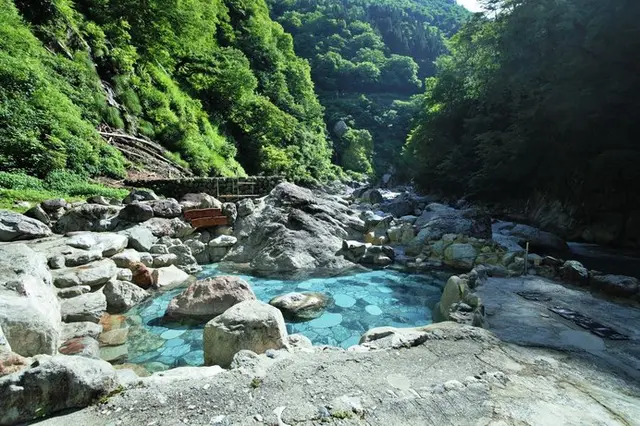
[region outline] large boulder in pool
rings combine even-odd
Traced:
[[[230,276],[219,276],[198,281],[192,284],[185,290],[170,301],[166,311],[166,315],[173,318],[187,318],[203,320],[209,320],[221,314],[233,306],[241,302],[249,300],[255,300],[256,297],[250,285],[244,280],[238,277]]]
[[[258,354],[264,353],[269,349],[283,349],[286,345],[288,336],[282,313],[274,307],[256,300],[248,300],[235,305],[206,324],[203,335],[205,365],[219,365],[224,368],[229,367],[233,360],[234,355],[241,350],[249,350]]]
[[[240,263],[249,263],[253,270],[269,272],[288,272],[307,269],[322,268],[344,268],[353,264],[336,254],[341,248],[343,240],[360,238],[365,230],[364,223],[355,213],[332,196],[320,191],[312,191],[287,182],[277,185],[267,197],[247,216],[239,217],[235,225],[235,236],[239,239],[224,260]]]
[[[301,292],[294,292],[275,297],[269,301],[269,304],[279,309],[285,318],[293,320],[309,320],[321,316],[329,302],[329,297],[323,293],[309,292],[299,293]]]

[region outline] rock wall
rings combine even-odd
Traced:
[[[179,199],[184,195],[188,193],[206,193],[214,196],[218,198],[228,195],[257,195],[262,196],[267,194],[278,184],[286,180],[281,176],[253,176],[251,177],[217,177],[195,178],[171,179],[139,180],[131,180],[125,181],[126,185],[134,187],[150,189],[157,193],[165,196]]]

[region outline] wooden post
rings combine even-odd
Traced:
[[[216,178],[216,199],[219,199],[219,178]]]
[[[525,276],[528,275],[528,262],[529,246],[529,242],[526,243],[524,262],[524,274]]]

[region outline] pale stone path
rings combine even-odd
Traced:
[[[245,367],[203,378],[192,373],[207,369],[192,369],[182,373],[184,380],[166,378],[145,380],[111,399],[107,403],[43,421],[42,425],[85,425],[251,425],[322,425],[326,424],[395,426],[456,425],[640,425],[640,390],[637,381],[620,375],[595,359],[586,359],[571,352],[561,352],[543,348],[523,347],[502,342],[485,330],[448,323],[429,326],[427,342],[414,348],[358,353],[341,351],[283,354],[274,360],[263,357]]]

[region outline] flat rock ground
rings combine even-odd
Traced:
[[[491,279],[477,290],[486,305],[488,327],[498,338],[484,330],[445,323],[430,327],[425,342],[415,347],[364,352],[326,351],[311,353],[281,354],[272,360],[266,358],[241,368],[205,377],[205,372],[215,373],[217,368],[184,371],[184,380],[166,377],[142,380],[105,403],[43,421],[43,425],[180,425],[184,424],[255,425],[259,424],[292,425],[338,424],[357,425],[640,425],[640,309],[599,299],[584,291],[565,287],[542,279],[523,279]],[[571,308],[629,336],[629,341],[604,340],[549,311],[548,307],[557,305]],[[545,301],[529,301],[518,295],[518,291],[535,291],[552,299]]]

